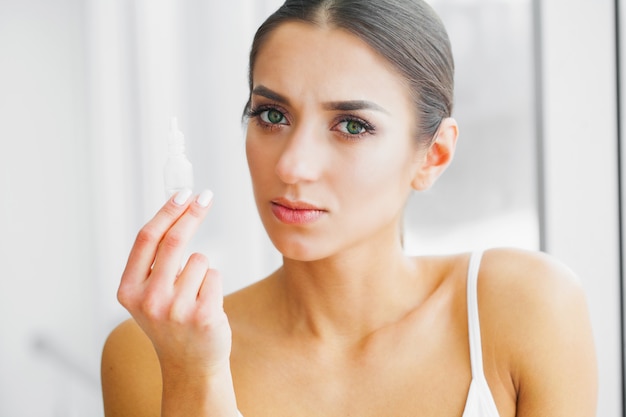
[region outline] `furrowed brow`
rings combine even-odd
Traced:
[[[267,98],[268,99],[285,105],[289,105],[289,101],[286,97],[262,85],[258,85],[252,90],[252,94]]]
[[[388,114],[390,113],[387,110],[377,104],[376,103],[364,100],[351,100],[347,101],[336,101],[324,103],[323,107],[327,110],[338,111],[345,111],[368,110],[372,110],[379,111]]]
[[[373,102],[365,100],[348,100],[344,101],[337,101],[327,102],[322,105],[325,110],[338,111],[374,110],[388,114],[390,113],[388,111],[379,105]],[[262,85],[258,85],[252,90],[252,94],[260,96],[279,103],[286,105],[290,104],[289,100],[284,96]]]

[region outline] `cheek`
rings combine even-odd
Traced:
[[[375,150],[354,165],[354,170],[351,174],[355,182],[359,182],[370,192],[375,192],[385,195],[410,188],[411,178],[411,173],[413,169],[413,162],[410,158],[408,149],[381,148]]]
[[[263,198],[264,194],[267,193],[267,189],[269,182],[268,165],[269,167],[269,155],[265,155],[264,149],[260,145],[259,140],[255,141],[254,139],[246,139],[246,155],[254,199],[258,205]]]
[[[248,132],[246,139],[245,147],[248,166],[252,181],[254,185],[256,179],[263,176],[263,173],[270,162],[270,156],[266,150],[261,145],[260,141]]]
[[[247,138],[246,136],[245,149],[247,162],[250,173],[251,174],[253,174],[255,170],[256,161],[255,160],[255,154],[254,145],[252,144],[248,134]]]
[[[402,165],[403,161],[396,157],[392,158],[379,154],[374,158],[362,159],[357,165],[345,164],[342,169],[336,172],[340,174],[335,179],[335,193],[341,202],[342,212],[347,215],[346,224],[357,225],[363,231],[378,227],[381,222],[386,224],[396,217],[403,209],[411,190],[409,178],[405,169]]]

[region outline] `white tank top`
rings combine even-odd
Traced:
[[[471,255],[468,271],[467,286],[467,295],[469,338],[471,368],[472,374],[472,378],[464,411],[462,417],[499,417],[496,405],[485,377],[483,366],[481,337],[479,320],[478,305],[477,283],[481,259],[482,257],[482,252],[476,252]]]
[[[467,281],[467,295],[469,338],[470,356],[471,364],[472,378],[464,410],[462,417],[499,417],[496,405],[485,377],[483,367],[481,338],[478,309],[477,290],[477,282],[479,269],[482,256],[482,252],[474,252],[470,258]],[[243,417],[239,411],[237,417]]]

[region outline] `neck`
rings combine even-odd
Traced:
[[[304,333],[316,338],[326,340],[330,338],[349,343],[361,340],[376,331],[399,321],[418,305],[424,295],[424,289],[420,289],[417,267],[413,261],[405,256],[399,243],[388,245],[378,245],[368,248],[361,247],[326,259],[313,262],[301,262],[285,259],[283,266],[275,276],[280,290],[283,296],[287,330],[300,334]]]

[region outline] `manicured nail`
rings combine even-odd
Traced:
[[[208,207],[213,198],[213,192],[209,190],[204,190],[197,198],[197,202],[200,206],[204,207]]]
[[[193,192],[189,189],[185,189],[178,191],[174,199],[174,203],[178,205],[182,205],[188,200],[192,193]]]

